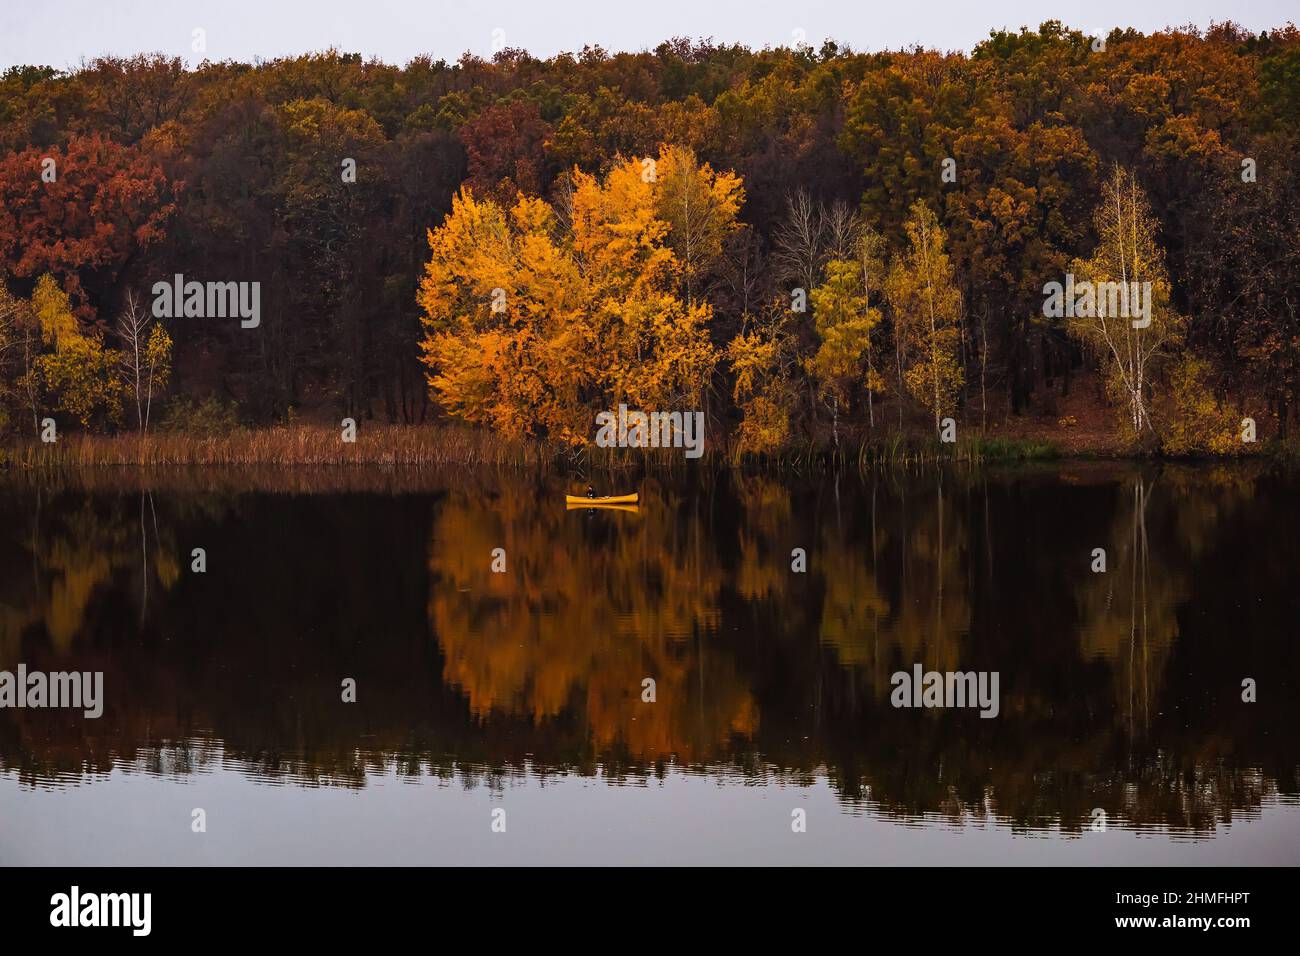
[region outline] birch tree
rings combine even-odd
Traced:
[[[822,210],[806,190],[799,188],[787,198],[787,213],[774,234],[774,262],[782,279],[810,292],[817,284],[824,255],[824,223]]]
[[[836,200],[822,215],[825,252],[828,259],[839,260],[849,260],[853,258],[855,250],[862,228],[859,216],[852,208],[841,200]]]
[[[123,347],[119,355],[119,362],[127,391],[134,402],[137,413],[137,429],[142,436],[146,434],[150,419],[152,399],[156,393],[166,386],[171,370],[171,338],[161,324],[156,323],[148,310],[142,309],[134,292],[127,292],[127,307],[118,318],[117,333]]]
[[[1117,165],[1103,187],[1102,200],[1095,211],[1094,222],[1100,240],[1090,260],[1076,260],[1071,266],[1076,283],[1089,282],[1094,289],[1102,283],[1120,283],[1125,288],[1150,286],[1150,314],[1139,321],[1110,309],[1106,296],[1096,294],[1093,306],[1081,310],[1076,307],[1066,326],[1098,355],[1105,371],[1108,392],[1124,406],[1128,426],[1136,437],[1145,429],[1153,430],[1147,406],[1147,391],[1151,373],[1162,354],[1181,339],[1184,321],[1170,306],[1170,284],[1163,250],[1156,239],[1157,225],[1148,200],[1132,173]]]

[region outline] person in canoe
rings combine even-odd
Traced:
[[[594,488],[589,484],[587,491],[587,497],[590,499],[594,499],[596,496],[594,492]]]

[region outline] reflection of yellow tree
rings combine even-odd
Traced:
[[[1138,723],[1145,729],[1158,688],[1152,685],[1158,680],[1168,653],[1178,635],[1177,608],[1187,594],[1185,578],[1173,562],[1152,559],[1148,526],[1152,518],[1152,484],[1138,476],[1122,493],[1121,504],[1112,527],[1106,572],[1081,577],[1076,589],[1083,621],[1079,637],[1084,658],[1102,657],[1113,665],[1117,702],[1131,731]]]
[[[1080,576],[1075,591],[1082,623],[1078,637],[1083,657],[1107,659],[1115,671],[1117,701],[1130,728],[1147,722],[1167,656],[1179,633],[1177,610],[1189,595],[1192,562],[1210,547],[1216,526],[1230,514],[1235,503],[1250,495],[1253,483],[1239,471],[1222,469],[1198,473],[1169,468],[1156,482],[1140,475],[1122,487],[1115,519],[1106,538],[1107,572]],[[1172,543],[1153,553],[1151,538]]]
[[[899,649],[899,660],[904,664],[921,663],[928,669],[959,670],[961,643],[970,626],[971,610],[964,567],[964,556],[967,534],[964,515],[956,507],[953,494],[945,493],[941,479],[931,494],[920,494],[907,503],[908,522],[905,528],[903,570],[899,577],[900,598],[886,633]],[[888,685],[877,692],[888,692]]]
[[[579,711],[598,749],[625,745],[636,757],[654,759],[674,754],[687,761],[707,758],[733,735],[750,735],[757,726],[757,709],[730,661],[704,645],[705,634],[716,626],[722,573],[714,550],[701,539],[704,521],[673,521],[680,504],[650,485],[643,489],[640,515],[567,513],[554,507],[555,493],[511,483],[492,496],[454,493],[442,505],[434,525],[430,561],[432,576],[429,614],[445,656],[445,679],[463,690],[472,713],[485,720],[495,712],[526,716],[539,722]],[[490,557],[494,548],[506,549],[507,572],[492,573]],[[642,680],[655,679],[657,702],[642,702]]]
[[[769,477],[755,476],[738,476],[737,492],[747,518],[739,527],[739,564],[735,576],[735,586],[739,594],[747,599],[756,600],[771,596],[783,597],[789,580],[789,552],[781,553],[778,540],[789,527],[791,515],[790,493],[784,484]]]
[[[95,592],[112,574],[115,560],[120,563],[126,550],[126,530],[121,521],[104,521],[88,501],[77,510],[61,513],[38,542],[38,559],[48,583],[43,598],[42,616],[53,647],[58,653],[67,652],[83,626],[87,607]]]
[[[29,624],[42,620],[55,653],[68,653],[85,626],[87,610],[97,591],[116,574],[139,573],[142,560],[152,567],[141,581],[147,587],[147,579],[155,574],[166,589],[180,574],[172,546],[154,540],[157,533],[152,525],[147,530],[152,543],[147,551],[142,550],[140,537],[145,531],[143,523],[138,531],[119,508],[110,514],[101,514],[88,499],[78,509],[59,512],[42,521],[38,510],[36,535],[25,543],[34,550],[39,588],[34,604],[27,607],[0,606],[0,650],[7,658],[18,651],[18,632]]]
[[[837,523],[825,525],[820,545],[827,569],[820,635],[822,642],[833,648],[842,664],[864,670],[878,697],[888,696],[888,677],[895,667],[920,663],[928,669],[954,670],[960,667],[962,641],[970,626],[971,610],[964,567],[966,536],[965,520],[940,482],[934,492],[909,499],[905,508],[894,502],[900,513],[906,515],[897,557],[882,539],[865,552],[854,536],[845,534]]]
[[[823,534],[822,551],[832,571],[826,575],[820,632],[820,642],[834,649],[839,660],[845,666],[867,668],[876,681],[888,677],[882,671],[887,665],[891,646],[890,603],[878,586],[875,571],[862,552],[847,546],[839,534]]]
[[[4,667],[11,663],[20,659],[22,633],[31,624],[38,619],[36,608],[9,603],[8,599],[0,600],[0,667]]]
[[[864,669],[880,695],[889,693],[888,675],[897,664],[923,663],[927,668],[957,669],[962,641],[970,626],[971,610],[964,567],[966,525],[952,498],[939,483],[932,494],[922,494],[895,510],[908,516],[901,541],[902,554],[888,556],[884,532],[872,527],[866,549],[856,528],[846,528],[838,517],[821,523],[813,568],[823,586],[819,632],[821,643],[834,649],[842,665]],[[751,476],[737,479],[738,494],[746,514],[738,532],[740,559],[735,578],[736,590],[746,599],[787,599],[790,577],[785,539],[789,533],[792,510],[788,486],[772,478]]]
[[[1081,576],[1076,588],[1084,624],[1080,631],[1081,650],[1087,659],[1101,657],[1118,662],[1140,645],[1143,653],[1163,652],[1176,636],[1175,603],[1182,597],[1180,584],[1163,561],[1152,568],[1147,524],[1151,502],[1151,486],[1144,478],[1137,478],[1123,491],[1108,540],[1106,572]]]
[[[54,648],[62,653],[69,650],[75,637],[82,627],[86,608],[95,589],[110,577],[112,566],[106,553],[81,547],[66,539],[53,542],[47,554],[47,569],[52,572],[44,618]]]

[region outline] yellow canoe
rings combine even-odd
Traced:
[[[566,505],[572,507],[593,507],[637,505],[639,498],[638,492],[626,495],[601,497],[594,498],[583,496],[566,495]]]

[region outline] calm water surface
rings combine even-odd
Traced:
[[[0,481],[0,670],[103,671],[106,704],[98,721],[74,711],[0,709],[0,864],[199,863],[1300,863],[1300,649],[1300,479],[1264,469],[1060,463],[1020,470],[823,475],[702,475],[618,480],[643,493],[637,512],[565,511],[562,497],[576,482],[522,473],[312,471],[71,474]],[[918,663],[928,670],[998,671],[1001,712],[892,708],[890,675]],[[191,571],[191,549],[206,549],[207,573]],[[793,548],[806,549],[807,573],[791,572]],[[207,833],[191,832],[192,809],[205,809]],[[507,572],[491,572],[493,548],[505,548]],[[1242,702],[1243,679],[1257,681],[1258,702]],[[793,810],[806,810],[807,833],[791,832]],[[357,702],[341,701],[343,679],[356,680]],[[1097,547],[1106,548],[1107,572],[1090,571]],[[491,832],[496,809],[506,810],[506,833]],[[655,702],[642,701],[644,679],[655,680]]]

